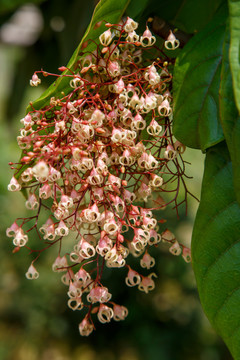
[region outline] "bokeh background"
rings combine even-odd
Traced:
[[[54,249],[43,254],[38,264],[40,275],[38,281],[28,281],[24,275],[32,259],[25,250],[13,255],[12,242],[5,235],[6,228],[19,216],[23,217],[26,212],[22,194],[7,192],[7,185],[12,175],[7,162],[17,161],[20,154],[16,144],[16,138],[20,125],[19,121],[24,115],[27,104],[38,97],[49,84],[50,79],[46,78],[41,86],[32,89],[29,85],[29,80],[35,70],[44,69],[50,72],[56,72],[58,67],[66,64],[81,38],[89,22],[96,2],[92,0],[54,0],[27,2],[23,0],[0,0],[0,184],[0,359],[5,360],[168,360],[227,360],[231,358],[227,349],[211,327],[201,309],[191,265],[169,254],[167,246],[162,245],[150,253],[157,259],[154,271],[158,274],[155,290],[148,295],[141,293],[135,288],[127,288],[124,284],[125,270],[112,270],[105,281],[109,282],[115,301],[128,307],[129,315],[124,322],[104,325],[97,324],[97,330],[88,338],[80,338],[77,326],[82,317],[80,312],[74,312],[67,308],[67,299],[66,288],[60,281],[58,274],[52,273],[51,266],[56,256]],[[188,213],[186,217],[184,207],[180,208],[180,219],[177,221],[175,212],[171,209],[160,215],[168,219],[168,226],[184,244],[190,244],[193,223],[198,203],[190,198],[188,204]],[[188,150],[185,157],[192,165],[188,165],[187,173],[194,177],[187,182],[189,188],[199,199],[203,168],[204,156],[198,151]]]

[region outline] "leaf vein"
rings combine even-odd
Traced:
[[[194,89],[191,89],[191,92],[188,92],[184,97],[184,99],[178,107],[177,111],[175,111],[175,117],[179,113],[181,109],[187,102],[188,97],[197,90],[203,87],[207,88],[206,89],[206,93],[204,97],[204,99],[205,99],[207,95],[209,89],[213,82],[213,80],[215,76],[221,62],[222,58],[223,57],[218,55],[218,56],[211,57],[213,58],[217,58],[221,59],[216,63],[216,68],[214,72],[210,82],[205,84],[204,84],[194,87]],[[193,68],[188,70],[185,75],[183,79],[182,84],[184,84],[184,83],[191,73],[191,71],[196,69],[200,64],[205,63],[203,62],[199,63],[194,67]],[[206,59],[205,62],[212,58],[210,57],[211,58]],[[203,100],[203,101],[204,102],[205,100]]]
[[[217,316],[222,309],[224,307],[234,294],[236,292],[239,290],[240,290],[240,285],[237,286],[233,289],[232,290],[230,294],[225,298],[223,303],[219,306],[212,320],[214,322]],[[238,241],[238,242],[234,243],[236,244],[240,242],[240,238]],[[238,326],[237,327],[237,328],[240,327],[240,322]],[[231,336],[231,335],[233,332],[229,335]]]
[[[208,274],[208,273],[211,269],[218,261],[227,251],[231,249],[231,247],[235,245],[236,242],[233,243],[229,246],[215,258],[213,262],[210,264],[209,265],[205,273],[202,278],[202,282],[203,282]],[[229,204],[220,210],[215,214],[211,218],[209,222],[208,220],[208,224],[212,223],[216,218],[218,215],[222,213],[227,209],[236,203],[237,203],[235,199],[234,201]],[[204,232],[208,232],[208,227],[206,227]]]
[[[233,243],[230,244],[225,250],[220,253],[208,267],[203,277],[202,276],[202,281],[204,281],[207,276],[209,272],[217,263],[222,257],[236,245],[240,242],[240,239],[239,239]]]

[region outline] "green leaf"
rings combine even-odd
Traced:
[[[225,1],[226,0],[160,0],[131,0],[131,1],[127,9],[127,14],[138,21],[141,15],[142,19],[146,19],[150,16],[158,16],[185,32],[193,33],[202,29],[210,22],[214,15]]]
[[[158,16],[169,22],[177,28],[189,33],[193,33],[202,29],[213,17],[225,0],[160,0],[131,0],[127,9],[127,15],[138,21],[139,19],[144,20],[151,16]]]
[[[151,10],[152,14],[157,15],[163,19],[168,21],[178,28],[186,32],[191,33],[198,31],[204,28],[208,23],[219,8],[225,1],[225,0],[163,0],[152,0],[149,5],[149,10]]]
[[[128,7],[127,8],[127,15],[137,21],[146,9],[147,8],[149,8],[149,4],[150,0],[131,0]],[[144,17],[146,17],[146,14],[144,14]]]
[[[240,114],[240,59],[239,55],[240,41],[240,0],[228,0],[229,7],[230,29],[231,38],[230,49],[230,63],[233,80],[233,86],[236,104]]]
[[[131,0],[118,0],[117,3],[112,0],[102,0],[96,6],[90,23],[82,40],[75,51],[67,65],[68,69],[73,69],[78,59],[80,52],[84,46],[84,52],[89,52],[93,51],[96,47],[96,41],[98,41],[98,38],[101,33],[106,30],[105,22],[118,23],[124,13],[126,8]],[[57,79],[38,99],[28,106],[27,111],[28,112],[32,110],[32,106],[35,109],[41,109],[48,105],[51,97],[56,97],[62,92],[67,93],[72,90],[69,84],[69,78],[63,76]],[[17,173],[16,178],[18,179],[27,166],[27,165],[21,168]],[[22,190],[23,195],[26,197],[26,193]],[[65,74],[69,74],[68,70],[63,73]],[[22,159],[23,153],[22,151],[21,157]]]
[[[219,104],[218,95],[220,83],[220,77],[222,54],[222,47],[224,39],[226,16],[226,10],[224,6],[216,16],[212,22],[202,31],[195,35],[183,49],[177,59],[174,70],[173,84],[174,106],[174,115],[173,132],[177,139],[189,147],[202,149],[203,151],[224,139],[223,133],[219,119]]]
[[[240,117],[235,103],[232,84],[232,75],[230,69],[229,58],[229,54],[230,40],[229,31],[227,31],[223,51],[223,60],[221,76],[220,95],[220,118],[223,130],[232,161],[233,169],[233,180],[236,196],[239,203],[240,203]]]
[[[116,2],[113,0],[101,0],[97,5],[95,9],[90,23],[83,38],[75,51],[67,65],[67,68],[74,69],[79,56],[80,51],[84,49],[84,52],[90,52],[94,50],[96,46],[95,41],[97,41],[102,32],[106,31],[105,22],[113,23],[117,23],[121,18],[125,11],[130,1],[131,0],[119,0]],[[37,100],[32,103],[34,109],[39,109],[43,108],[49,104],[50,97],[57,97],[63,91],[66,95],[71,89],[69,82],[69,78],[62,76],[55,81]],[[29,105],[26,112],[28,112],[32,109],[31,105]],[[66,71],[62,74],[69,74],[69,71]],[[101,22],[100,26],[97,25]]]
[[[200,298],[204,311],[215,329],[224,340],[232,353],[235,360],[240,359],[240,285],[240,208],[235,195],[232,180],[232,165],[226,144],[227,143],[223,142],[207,150],[200,205],[197,213],[193,231],[192,244],[192,251],[193,267],[195,274]]]

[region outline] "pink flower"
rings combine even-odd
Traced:
[[[158,276],[154,273],[151,273],[151,274],[145,277],[143,275],[140,284],[138,285],[138,289],[147,293],[155,288],[155,284],[153,280],[152,281],[152,277],[156,277]]]
[[[90,291],[90,292],[87,297],[87,300],[93,304],[97,302],[98,302],[102,303],[107,302],[111,299],[111,295],[106,287],[102,287],[99,286],[95,287]]]
[[[145,253],[143,257],[140,262],[140,263],[143,268],[145,268],[149,269],[155,265],[155,259],[152,257],[146,252]]]
[[[128,309],[125,307],[120,305],[114,304],[113,309],[113,319],[116,321],[124,320],[128,314]]]
[[[27,273],[25,274],[27,278],[27,279],[34,280],[38,278],[39,276],[39,274],[36,269],[33,265],[32,263],[28,269]]]
[[[141,281],[141,276],[134,270],[129,267],[129,270],[127,276],[125,280],[127,285],[131,287],[134,286],[138,285]]]
[[[112,309],[106,305],[104,304],[100,304],[99,310],[97,315],[100,322],[103,323],[110,322],[110,321],[114,314]]]
[[[154,215],[159,209],[163,210],[168,203],[178,203],[179,184],[184,173],[184,161],[171,161],[184,150],[184,146],[176,141],[172,135],[171,102],[172,76],[168,68],[168,58],[161,52],[150,61],[152,52],[145,48],[153,45],[156,39],[147,27],[141,38],[135,31],[138,25],[132,18],[115,24],[105,24],[107,28],[99,37],[100,45],[91,52],[84,50],[89,42],[84,42],[75,68],[60,67],[62,74],[56,76],[66,82],[65,94],[58,92],[38,111],[32,103],[30,112],[21,121],[20,135],[17,139],[19,147],[24,151],[19,163],[11,165],[15,172],[8,187],[10,191],[18,191],[22,189],[27,198],[26,207],[31,210],[37,210],[33,216],[17,219],[7,230],[7,236],[12,237],[16,252],[27,243],[29,234],[34,230],[34,238],[42,243],[40,250],[26,246],[31,254],[37,254],[26,275],[30,278],[38,278],[38,273],[33,265],[43,250],[53,246],[57,247],[51,270],[62,273],[61,281],[68,287],[68,306],[73,310],[85,309],[87,314],[79,325],[80,334],[87,336],[94,330],[91,314],[96,314],[99,321],[105,323],[112,319],[123,320],[128,314],[126,307],[109,302],[112,295],[103,283],[104,267],[122,268],[127,265],[128,271],[125,281],[128,286],[137,286],[141,290],[147,292],[154,288],[153,273],[145,277],[129,266],[129,253],[136,257],[142,255],[139,261],[142,267],[150,269],[156,261],[148,254],[149,247],[158,245],[162,237],[170,246],[170,252],[175,254],[181,249],[184,260],[189,261],[191,252],[181,244],[177,243],[175,237],[167,229],[164,233],[164,218],[157,220]],[[41,82],[36,72],[30,83],[35,86]],[[165,202],[161,197],[165,191],[170,195]],[[43,225],[39,225],[44,217],[48,219]],[[44,76],[50,73],[40,71]],[[96,28],[102,24],[96,23]]]
[[[91,334],[94,329],[94,328],[93,324],[90,323],[87,317],[88,316],[86,316],[79,325],[79,329],[80,335],[85,336],[87,336]]]
[[[39,79],[37,74],[35,74],[37,73],[33,74],[32,79],[30,81],[30,85],[33,86],[37,86],[41,83],[41,79]]]
[[[168,37],[164,44],[165,46],[168,50],[174,50],[179,47],[180,43],[181,42],[177,39],[176,38],[172,31],[170,30],[169,36]]]
[[[152,46],[156,41],[156,38],[153,36],[148,27],[146,27],[146,29],[143,34],[140,38],[141,45],[144,47]]]
[[[18,182],[14,176],[13,176],[10,181],[9,185],[8,186],[8,190],[11,191],[19,191],[21,190],[21,186]]]

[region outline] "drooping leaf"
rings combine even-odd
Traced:
[[[90,23],[80,43],[76,49],[67,65],[67,69],[74,69],[79,56],[80,51],[84,49],[84,52],[90,52],[94,50],[96,46],[95,43],[102,32],[103,32],[107,29],[105,26],[105,22],[113,23],[117,23],[121,18],[125,11],[130,1],[131,0],[119,0],[116,2],[113,0],[101,0],[97,5],[95,9]],[[58,95],[63,92],[66,94],[71,90],[69,83],[69,78],[62,76],[55,81],[37,100],[32,103],[33,109],[39,109],[45,107],[49,102],[50,98]],[[27,107],[27,112],[31,110],[31,106]],[[68,70],[62,74],[69,74]]]
[[[240,16],[240,0],[228,0],[229,7],[230,29],[231,38],[230,47],[230,64],[233,80],[233,87],[236,104],[240,114],[240,59],[239,55],[240,41],[240,24],[239,20]]]
[[[177,139],[189,147],[202,149],[204,151],[209,147],[223,140],[223,133],[219,119],[219,102],[218,95],[220,83],[220,78],[222,55],[222,47],[224,39],[226,18],[227,14],[225,6],[223,7],[213,20],[205,29],[194,36],[191,39],[183,49],[177,59],[175,64],[173,82],[174,106],[174,121],[173,130]]]
[[[233,180],[236,196],[240,204],[240,202],[240,138],[240,116],[237,109],[234,98],[232,78],[229,61],[229,56],[230,38],[229,31],[227,31],[223,51],[223,60],[221,76],[220,95],[220,118],[223,130],[232,161],[233,169]]]
[[[240,207],[236,199],[232,179],[232,164],[225,141],[207,150],[200,205],[197,214],[194,226],[192,241],[192,251],[193,267],[195,274],[200,298],[204,311],[215,329],[224,340],[236,360],[240,360],[240,314],[239,310],[240,304]]]

